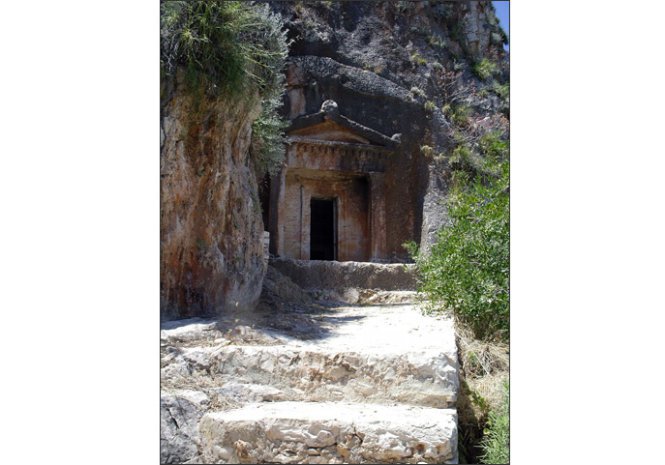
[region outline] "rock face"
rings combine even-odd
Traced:
[[[262,241],[263,229],[256,177],[250,164],[249,151],[252,123],[260,109],[257,101],[235,101],[197,97],[186,91],[181,78],[166,82],[162,106],[160,167],[161,183],[161,215],[160,228],[161,250],[161,307],[163,317],[183,317],[201,314],[210,314],[231,309],[250,309],[258,299],[265,270]]]
[[[385,171],[383,200],[386,206],[385,236],[388,262],[408,261],[409,257],[402,244],[407,241],[415,241],[426,251],[436,238],[436,231],[448,221],[445,204],[450,183],[450,169],[445,162],[435,162],[433,155],[449,156],[455,144],[453,137],[454,129],[450,117],[441,110],[461,88],[469,88],[467,103],[472,108],[478,121],[501,112],[489,82],[484,82],[473,71],[475,64],[482,59],[503,63],[505,56],[502,46],[506,36],[499,27],[490,1],[450,2],[433,0],[427,1],[339,2],[270,2],[272,8],[284,17],[291,39],[284,116],[291,120],[316,113],[326,100],[333,100],[345,116],[383,134],[401,134],[398,153],[390,155]],[[430,146],[432,155],[425,155],[422,146]]]
[[[207,395],[200,391],[186,390],[180,390],[162,395],[160,414],[161,419],[160,430],[161,453],[162,463],[182,463],[197,455],[199,445],[199,438],[198,423],[209,402]]]

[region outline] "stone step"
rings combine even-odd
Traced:
[[[205,463],[430,463],[457,463],[457,415],[454,409],[438,409],[398,405],[394,406],[328,402],[317,403],[299,402],[252,403],[239,409],[206,413],[199,424],[202,458]]]
[[[262,400],[305,400],[309,401],[342,400],[373,403],[396,402],[438,408],[446,408],[455,405],[459,386],[456,360],[442,351],[431,350],[403,353],[371,353],[352,351],[328,352],[324,350],[298,348],[283,345],[267,346],[228,346],[215,349],[207,348],[183,348],[167,375],[174,377],[208,378],[206,385],[219,388],[219,394],[231,396],[242,402],[255,400],[254,396],[260,395]]]
[[[308,290],[333,290],[342,291],[346,289],[373,289],[391,291],[415,291],[417,287],[416,273],[415,266],[411,264],[385,264],[365,262],[347,262],[304,260],[274,258],[268,263],[302,288]]]
[[[445,408],[455,404],[458,389],[457,368],[456,360],[440,350],[425,350],[405,353],[342,351],[331,352],[313,347],[309,349],[278,345],[274,346],[229,346],[218,349],[207,358],[197,356],[184,358],[192,360],[192,370],[203,369],[212,375],[218,385],[223,386],[233,383],[270,386],[273,400],[307,400],[311,401],[342,400],[377,403],[396,402],[440,408]],[[206,366],[200,366],[203,359]]]
[[[420,295],[415,291],[389,291],[377,289],[368,289],[345,288],[341,289],[311,289],[307,291],[310,296],[318,301],[342,303],[354,305],[387,305],[410,304],[417,304],[420,300]]]
[[[346,401],[377,403],[399,402],[429,407],[446,408],[455,405],[458,389],[458,368],[453,323],[451,319],[430,317],[422,314],[417,307],[410,305],[395,305],[379,307],[354,307],[338,308],[316,316],[318,332],[308,341],[284,336],[268,338],[252,338],[252,342],[229,342],[218,344],[214,340],[209,345],[166,349],[162,369],[163,377],[169,379],[196,377],[209,378],[209,384],[222,389],[232,389],[235,398],[244,391],[235,385],[270,387],[267,400]],[[169,341],[176,336],[183,338],[187,333],[184,327],[162,331],[164,341]],[[255,390],[246,390],[253,396]]]

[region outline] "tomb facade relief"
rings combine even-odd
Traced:
[[[390,158],[399,144],[396,138],[390,138],[340,115],[334,102],[325,101],[319,113],[296,118],[287,132],[287,148],[285,164],[279,175],[272,180],[270,198],[270,253],[281,257],[306,260],[315,259],[346,261],[387,261],[389,257],[386,248],[386,214],[384,174]]]

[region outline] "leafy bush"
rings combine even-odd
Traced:
[[[443,113],[448,116],[451,122],[458,126],[465,126],[469,123],[468,119],[471,113],[471,108],[467,105],[463,103],[457,103],[453,104],[445,104],[442,108]]]
[[[502,100],[507,101],[509,98],[510,91],[508,83],[502,84],[495,82],[493,86],[494,91]]]
[[[418,244],[414,241],[410,240],[403,243],[402,246],[409,254],[413,257],[417,256],[419,249]]]
[[[266,173],[273,177],[279,170],[283,161],[285,152],[284,143],[284,130],[287,125],[286,121],[278,115],[277,108],[282,104],[278,96],[264,102],[261,113],[253,124],[251,150],[252,158],[254,162],[257,172],[261,174]]]
[[[456,146],[453,150],[451,155],[449,158],[449,163],[452,165],[460,164],[461,165],[468,164],[472,156],[471,149],[467,145],[461,144]]]
[[[481,151],[488,160],[491,166],[495,162],[505,159],[508,155],[509,149],[508,142],[501,137],[501,133],[497,131],[494,131],[483,134],[479,139],[478,144]]]
[[[432,101],[427,101],[424,105],[424,109],[429,112],[433,112],[436,108],[436,104]]]
[[[451,225],[441,229],[429,255],[416,257],[421,280],[421,290],[427,294],[434,305],[442,305],[452,310],[460,321],[468,326],[479,339],[508,341],[509,331],[509,162],[503,159],[496,160],[486,154],[485,162],[488,167],[483,173],[472,177],[466,172],[456,172],[448,203]],[[491,142],[495,136],[490,136],[488,144],[491,150],[497,148]]]
[[[173,74],[178,67],[185,68],[192,84],[206,84],[208,92],[239,96],[251,96],[256,90],[264,97],[270,97],[282,91],[283,83],[282,69],[288,52],[288,47],[281,17],[270,12],[268,5],[257,5],[252,2],[212,0],[162,0],[160,26],[161,45],[160,56],[162,68],[168,74]]]
[[[500,409],[490,411],[484,435],[481,446],[484,451],[481,460],[487,464],[509,464],[509,392],[507,383],[504,387],[504,401]]]
[[[497,72],[497,65],[489,60],[485,58],[475,64],[473,69],[477,76],[483,80],[487,80],[487,79]]]

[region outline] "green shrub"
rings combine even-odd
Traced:
[[[282,69],[288,52],[288,47],[282,21],[278,15],[271,13],[267,5],[257,5],[252,2],[212,0],[161,0],[160,30],[161,42],[160,58],[162,69],[168,74],[173,74],[178,67],[186,68],[190,84],[205,85],[208,93],[248,97],[258,91],[262,97],[270,97],[282,91],[283,85]]]
[[[473,69],[477,76],[483,80],[487,80],[494,74],[497,72],[497,65],[489,60],[485,58],[475,64]]]
[[[509,146],[508,141],[502,138],[502,133],[498,131],[494,131],[483,134],[479,139],[478,143],[481,151],[491,164],[491,163],[503,160],[507,158],[509,153]]]
[[[252,128],[251,154],[257,171],[261,174],[267,173],[271,176],[276,175],[281,166],[284,159],[285,150],[284,131],[288,123],[278,115],[277,110],[281,104],[279,97],[275,97],[263,102],[262,110],[258,118],[254,122]]]
[[[421,281],[420,289],[427,294],[435,308],[445,307],[451,309],[462,323],[469,327],[478,339],[507,341],[509,336],[509,165],[505,159],[494,162],[486,161],[498,176],[480,175],[472,176],[466,172],[456,172],[453,178],[453,185],[448,201],[448,212],[452,225],[441,229],[429,255],[416,257]]]
[[[424,105],[424,109],[429,112],[433,112],[436,108],[436,104],[432,101],[427,101]]]
[[[452,152],[450,158],[449,156],[449,161],[452,165],[469,163],[472,155],[471,149],[465,144],[460,144],[455,147]]]
[[[508,83],[504,84],[500,84],[495,82],[492,88],[493,90],[502,100],[507,101],[509,98],[510,91]]]
[[[417,256],[419,247],[418,248],[418,244],[414,241],[410,240],[411,241],[403,242],[402,247],[412,256]]]
[[[471,113],[471,109],[468,105],[461,103],[454,104],[445,104],[442,108],[442,112],[449,118],[451,122],[458,126],[466,126],[468,123],[468,119]]]
[[[427,64],[427,60],[421,56],[418,52],[414,52],[411,56],[411,61],[417,65],[425,65]]]
[[[484,452],[481,458],[482,462],[488,464],[509,464],[509,389],[507,383],[504,387],[504,401],[500,409],[490,411],[481,446]]]

